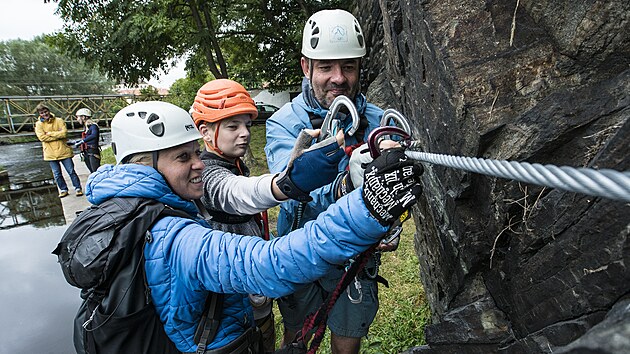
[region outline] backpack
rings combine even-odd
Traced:
[[[153,305],[150,290],[146,281],[144,262],[144,245],[153,239],[148,229],[162,216],[171,215],[190,218],[189,214],[171,209],[154,200],[142,198],[113,198],[99,205],[93,205],[81,213],[69,227],[52,253],[57,255],[64,276],[68,283],[81,289],[82,304],[75,318],[73,339],[75,348],[79,354],[136,353],[180,353],[168,337]]]

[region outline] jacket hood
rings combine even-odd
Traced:
[[[152,167],[136,164],[124,164],[120,165],[103,165],[96,171],[89,176],[85,190],[87,199],[91,203],[97,205],[109,199],[116,197],[138,197],[154,199],[173,208],[182,210],[193,216],[197,216],[197,209],[193,202],[185,200],[180,197],[173,192],[160,173]]]

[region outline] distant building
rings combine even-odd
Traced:
[[[272,105],[280,108],[285,104],[289,102],[296,96],[300,93],[300,87],[296,87],[279,92],[273,93],[265,89],[255,89],[249,90],[250,94],[254,101],[258,103],[258,102]]]
[[[117,93],[122,94],[127,94],[140,95],[142,90],[144,90],[150,87],[157,89],[159,95],[166,95],[169,93],[169,89],[163,88],[158,88],[154,87],[146,82],[142,82],[132,86],[125,84],[120,84],[116,85],[114,89]]]

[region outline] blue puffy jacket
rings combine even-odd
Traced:
[[[231,342],[253,324],[253,313],[246,294],[260,294],[272,297],[280,297],[292,293],[300,284],[312,282],[327,273],[334,265],[339,264],[363,251],[378,241],[386,229],[370,215],[361,197],[361,190],[357,190],[337,202],[313,222],[285,237],[265,241],[258,237],[244,236],[209,229],[204,221],[168,216],[157,221],[150,229],[154,240],[145,247],[146,273],[155,306],[167,333],[180,351],[189,352],[197,350],[192,339],[209,291],[225,294],[223,314],[219,330],[209,349],[219,348]],[[151,167],[136,164],[116,165],[104,165],[89,177],[86,190],[87,199],[95,205],[114,197],[141,197],[155,199],[173,208],[183,210],[193,216],[197,216],[197,210],[194,204],[175,195],[168,186],[160,173]]]
[[[300,132],[305,128],[312,129],[309,113],[321,118],[325,117],[328,112],[316,103],[317,107],[313,108],[305,102],[304,92],[295,98],[291,102],[286,104],[266,121],[266,142],[265,151],[270,172],[279,173],[285,169],[289,161],[294,144]],[[334,194],[341,173],[334,182],[315,190],[309,194],[314,199],[306,205],[299,228],[307,221],[313,220],[323,211],[335,202]],[[372,104],[367,103],[365,97],[360,94],[355,101],[355,105],[359,114],[367,118],[368,124],[365,133],[365,139],[371,131],[379,126],[384,111]],[[290,232],[299,202],[294,200],[290,200],[281,204],[278,218],[277,229],[279,236],[285,235]],[[346,156],[339,164],[338,168],[340,173],[346,170],[350,158]],[[356,137],[346,134],[345,139],[346,147],[358,143]],[[350,116],[343,123],[346,131],[352,126],[352,120]]]

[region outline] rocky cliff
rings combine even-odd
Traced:
[[[414,136],[428,152],[545,164],[630,170],[630,2],[605,0],[497,0],[475,1],[469,0],[415,1],[363,0],[355,10],[370,44],[364,75],[369,99],[384,108],[397,108],[412,121]],[[423,201],[413,210],[417,228],[415,243],[421,265],[420,276],[432,309],[432,323],[425,328],[428,345],[408,352],[451,353],[585,353],[630,353],[630,204],[490,177],[425,163]]]

